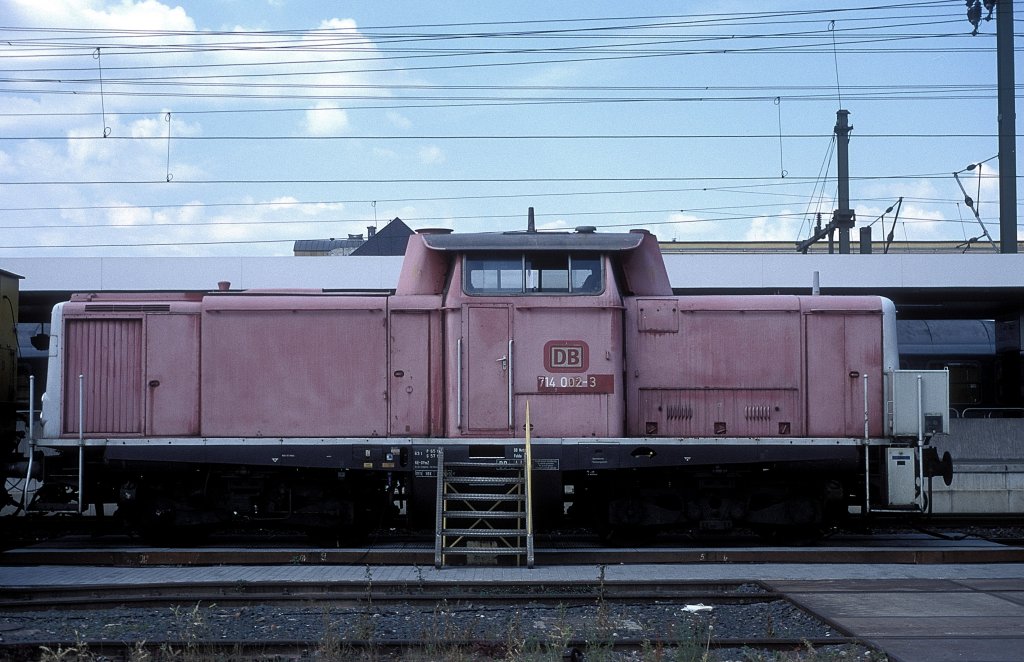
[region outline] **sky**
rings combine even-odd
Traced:
[[[399,217],[414,229],[440,227],[466,232],[524,230],[530,206],[542,231],[592,226],[605,233],[645,227],[664,241],[798,241],[811,234],[818,212],[826,224],[837,204],[834,128],[839,108],[850,111],[850,195],[858,226],[871,225],[874,239],[963,241],[982,235],[982,225],[999,241],[995,21],[982,23],[973,37],[962,0],[823,0],[588,2],[227,0],[2,0],[0,9],[0,258],[48,256],[289,256],[298,239],[344,238]],[[953,172],[977,204],[980,224],[968,207]],[[970,250],[992,250],[984,240]]]

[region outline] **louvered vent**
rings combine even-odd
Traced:
[[[64,418],[64,433],[78,433],[79,375],[84,375],[84,410],[83,421],[84,433],[132,434],[142,432],[142,320],[94,319],[90,320],[68,320],[66,327],[65,351]]]
[[[109,304],[93,303],[85,305],[85,312],[142,312],[147,313],[170,312],[170,304]]]

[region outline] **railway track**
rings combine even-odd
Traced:
[[[524,642],[520,645],[487,639],[465,639],[428,643],[421,640],[389,641],[346,640],[336,644],[302,641],[254,642],[246,640],[193,643],[141,642],[131,645],[108,642],[66,642],[44,647],[56,658],[108,660],[165,659],[221,660],[284,659],[336,659],[352,660],[407,659],[442,660],[481,659],[514,660],[525,653],[540,659],[586,662],[592,654],[597,659],[607,659],[611,654],[625,659],[636,659],[635,653],[647,655],[647,659],[671,659],[674,650],[693,649],[706,655],[735,651],[752,659],[767,659],[757,657],[759,653],[802,652],[807,655],[817,651],[824,656],[836,654],[822,652],[840,647],[868,656],[870,649],[849,638],[837,637],[823,639],[793,638],[724,638],[708,640],[702,644],[690,638],[651,641],[646,639],[617,639],[613,641],[596,641],[575,638],[564,642]],[[32,645],[0,645],[8,660],[37,660],[43,647]],[[719,659],[701,656],[692,659]]]
[[[93,587],[77,593],[49,587],[30,596],[9,596],[0,606],[0,615],[11,633],[10,623],[45,611],[52,620],[66,619],[45,637],[0,642],[3,659],[35,659],[44,646],[57,657],[74,655],[78,659],[133,659],[171,657],[201,660],[276,656],[297,659],[390,659],[415,655],[425,659],[517,659],[524,658],[586,660],[599,651],[603,660],[637,654],[664,655],[681,651],[789,651],[846,647],[868,650],[845,632],[810,616],[777,592],[757,582],[664,582],[525,585],[462,581],[449,585],[369,583],[363,586],[256,586],[242,593],[197,591],[185,585],[157,592],[154,587]],[[59,636],[69,623],[75,623],[75,637]],[[280,627],[260,628],[269,622]]]
[[[576,563],[540,565],[532,570],[489,565],[436,570],[431,563],[397,563],[430,551],[421,539],[392,539],[375,547],[348,550],[309,548],[274,540],[275,548],[233,538],[232,545],[190,549],[126,548],[126,539],[73,537],[0,554],[0,659],[40,659],[43,645],[48,659],[219,660],[271,657],[294,659],[568,659],[572,660],[765,659],[795,649],[800,660],[886,659],[866,644],[926,647],[929,656],[944,649],[933,631],[949,632],[948,613],[967,615],[954,646],[997,646],[1002,599],[1019,589],[1018,568],[1024,549],[967,536],[902,532],[871,536],[835,537],[812,548],[782,548],[664,544],[644,550],[595,548],[577,540],[542,549]],[[921,613],[936,610],[937,621],[923,632]],[[603,554],[600,564],[580,559]],[[347,553],[362,560],[344,563]],[[981,589],[988,597],[972,598]]]

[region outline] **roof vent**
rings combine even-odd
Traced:
[[[582,234],[591,234],[596,232],[596,226],[577,226],[575,229],[576,232]]]

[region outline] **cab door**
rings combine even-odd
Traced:
[[[875,380],[867,406],[872,421],[881,421],[879,414],[883,406],[879,384],[882,377],[882,358],[877,340],[881,335],[879,315],[842,311],[816,311],[806,316],[807,352],[807,429],[810,436],[852,437],[863,435],[865,417],[864,374]],[[871,434],[880,433],[877,422],[872,424]]]
[[[465,423],[467,433],[482,436],[510,436],[513,425],[510,406],[513,363],[511,353],[512,349],[510,324],[511,320],[510,307],[506,305],[467,305],[465,309],[463,335],[463,354],[465,362],[462,377],[462,397],[465,404]]]
[[[199,388],[199,345],[200,319],[198,314],[174,314],[158,315],[150,314],[146,320],[146,434],[156,436],[190,436],[199,434],[200,393]]]

